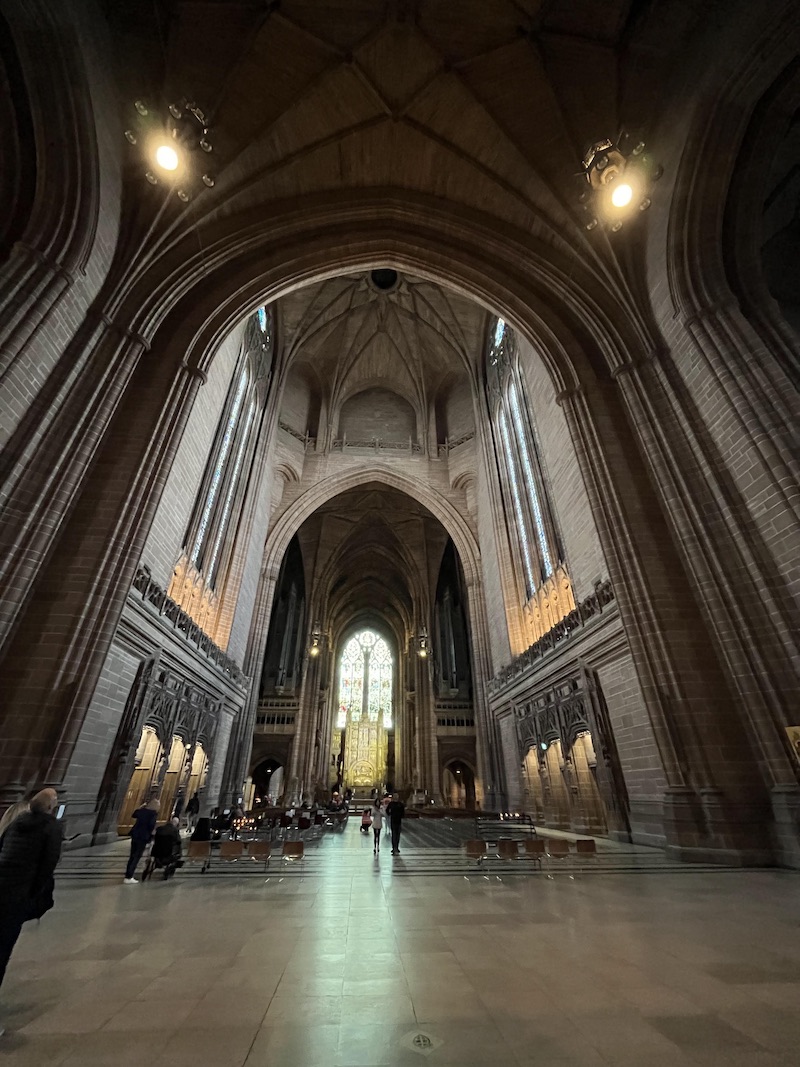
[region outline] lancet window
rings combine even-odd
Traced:
[[[492,325],[489,341],[487,374],[498,465],[500,469],[506,513],[519,566],[524,601],[528,602],[553,575],[561,559],[556,530],[548,500],[544,476],[536,445],[534,429],[519,370],[517,344],[513,332],[503,320],[499,318]]]
[[[341,656],[339,674],[339,703],[336,727],[342,729],[352,722],[364,719],[373,722],[381,721],[386,730],[392,727],[392,685],[393,663],[391,653],[385,640],[373,631],[365,630],[355,635],[347,642]]]
[[[264,361],[264,353],[271,349],[273,326],[269,308],[260,307],[247,326],[242,350],[231,384],[186,541],[189,565],[203,576],[207,587],[216,588],[223,570],[239,503],[242,498],[242,486],[249,468],[259,409],[255,378]]]

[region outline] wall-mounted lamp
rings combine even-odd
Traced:
[[[200,180],[208,188],[215,186],[215,178],[204,164],[198,165],[191,157],[196,151],[205,156],[213,152],[213,147],[209,137],[209,127],[205,115],[196,103],[184,99],[179,103],[171,103],[163,114],[142,100],[137,100],[134,105],[135,113],[131,127],[125,130],[125,138],[132,145],[142,147],[144,154],[145,178],[153,186],[165,181],[172,184],[181,202],[188,202],[192,197],[195,187]]]
[[[314,657],[318,656],[322,647],[322,635],[319,622],[318,621],[314,623],[310,637],[310,641],[308,649],[309,656]]]
[[[587,150],[582,160],[583,176],[590,189],[584,188],[580,200],[589,217],[585,229],[592,230],[601,222],[613,231],[618,231],[626,220],[650,207],[651,184],[659,179],[663,171],[645,151],[645,143],[623,133],[614,141],[606,139],[593,143]]]
[[[417,640],[417,653],[420,658],[424,659],[428,657],[430,653],[430,643],[428,635],[427,628],[423,626],[420,630]]]

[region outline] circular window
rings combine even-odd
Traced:
[[[370,272],[370,279],[373,286],[380,291],[387,292],[395,288],[398,282],[398,273],[394,269],[388,268],[379,268]]]

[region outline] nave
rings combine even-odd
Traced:
[[[525,876],[469,871],[459,849],[424,846],[413,828],[404,839],[402,857],[374,856],[352,818],[343,835],[327,834],[298,867],[273,863],[267,875],[226,868],[127,888],[118,879],[124,845],[68,853],[58,875],[55,911],[21,937],[6,984],[8,1032],[3,1052],[15,1066],[164,1063],[176,1067],[202,1062],[220,1067],[359,1067],[418,1064],[549,1064],[600,1067],[786,1066],[796,1062],[800,957],[795,910],[796,876],[788,872],[667,864],[660,851],[629,846],[606,847],[592,870]]]

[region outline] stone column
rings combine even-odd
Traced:
[[[505,785],[502,769],[502,756],[494,719],[488,700],[487,686],[492,676],[487,615],[482,584],[477,576],[465,577],[473,686],[473,703],[476,726],[476,755],[477,767],[476,798],[484,810],[501,810],[505,805]]]
[[[223,703],[220,708],[217,728],[214,740],[213,753],[210,755],[205,787],[201,795],[201,814],[208,815],[213,808],[226,806],[230,795],[223,787],[224,774],[233,724],[238,716],[236,710]],[[240,789],[232,799],[237,799],[241,793]]]
[[[668,787],[664,799],[664,822],[669,847],[686,858],[717,855],[735,862],[765,862],[770,854],[765,842],[765,797],[738,722],[730,714],[731,698],[697,607],[688,612],[683,605],[693,597],[656,492],[638,457],[637,445],[610,386],[600,386],[591,398],[580,389],[561,394],[558,399],[564,408],[586,485]],[[637,432],[647,438],[649,427],[636,421]],[[724,762],[717,757],[723,743],[728,756]]]
[[[223,795],[227,797],[240,794],[248,773],[259,701],[262,672],[270,621],[280,569],[265,569],[261,572],[253,615],[253,619],[244,659],[244,672],[249,679],[249,689],[242,712],[238,715],[233,726],[223,778]]]
[[[703,591],[698,603],[737,698],[733,703],[748,735],[751,761],[759,764],[772,794],[773,813],[779,828],[781,860],[800,865],[800,827],[794,815],[800,806],[799,772],[784,729],[797,721],[791,696],[799,685],[796,638],[800,620],[791,593],[800,529],[800,463],[796,446],[800,404],[783,368],[784,351],[776,358],[733,305],[715,305],[684,311],[685,337],[676,337],[672,353],[634,365],[619,377],[620,388],[634,420],[649,430],[644,437],[647,455],[667,501],[693,587]]]
[[[69,440],[75,441],[75,467],[83,466],[82,479],[73,471],[63,481],[50,484],[50,508],[61,511],[46,530],[39,517],[36,534],[42,534],[34,551],[40,569],[35,598],[18,611],[13,638],[7,642],[0,674],[8,721],[17,723],[16,736],[5,740],[0,757],[0,783],[6,788],[28,788],[43,782],[61,785],[143,549],[146,537],[201,377],[185,367],[176,373],[165,363],[148,367],[131,381],[123,406],[116,412],[99,445],[96,439],[122,388],[105,378],[104,413],[79,420],[91,443],[68,437],[60,442],[59,454],[70,453]],[[137,358],[144,342],[111,330],[120,359],[113,361],[123,378]],[[42,457],[30,482],[37,506],[47,504],[46,456]],[[21,544],[16,572],[21,584],[27,549]],[[26,486],[19,480],[15,499],[20,507]],[[53,549],[54,526],[58,527],[59,541]],[[92,473],[85,474],[94,447]],[[65,516],[64,499],[73,501]]]

